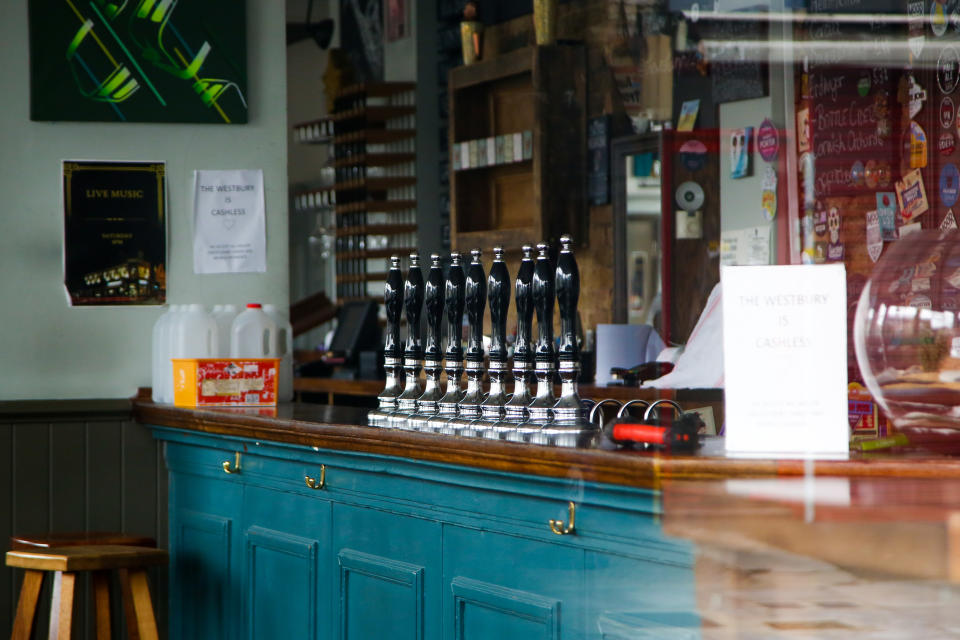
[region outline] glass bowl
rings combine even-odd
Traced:
[[[907,435],[913,445],[945,452],[960,452],[960,258],[960,231],[927,230],[910,234],[887,247],[860,295],[854,322],[854,344],[857,362],[867,387],[898,430]]]

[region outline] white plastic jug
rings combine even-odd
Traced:
[[[230,358],[255,358],[278,357],[277,340],[277,324],[263,311],[261,303],[249,303],[244,311],[237,315],[232,324]]]
[[[292,325],[286,317],[282,315],[275,305],[269,304],[263,304],[263,310],[277,325],[277,357],[281,358],[279,363],[278,380],[278,400],[282,402],[288,402],[293,400],[293,362]]]
[[[212,315],[217,324],[218,332],[218,344],[216,357],[222,358],[226,358],[230,357],[231,349],[231,334],[232,324],[238,313],[237,306],[232,304],[226,304],[224,305],[217,305],[213,307]]]
[[[170,307],[166,322],[161,326],[159,340],[160,344],[158,352],[158,372],[160,377],[157,385],[159,389],[159,402],[169,404],[173,402],[172,358],[174,351],[174,331],[182,316],[185,305],[175,304]]]
[[[171,305],[155,322],[152,333],[152,374],[151,378],[152,400],[157,403],[162,402],[162,385],[164,366],[167,359],[165,355],[168,349],[169,324],[174,310],[179,305]]]
[[[204,309],[203,305],[197,304],[190,304],[181,314],[179,320],[173,324],[173,358],[207,358],[216,357],[216,351],[218,342],[216,321]]]

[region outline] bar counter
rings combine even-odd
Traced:
[[[848,461],[818,461],[805,467],[802,461],[746,460],[589,449],[565,449],[364,427],[367,409],[294,403],[267,410],[188,409],[157,405],[140,396],[133,403],[134,416],[164,442],[170,475],[171,637],[377,637],[383,628],[402,629],[422,638],[487,638],[492,627],[503,637],[597,638],[642,637],[726,638],[951,637],[960,627],[960,460],[926,454],[854,456]],[[281,598],[274,584],[286,584]]]
[[[367,409],[351,407],[295,403],[260,409],[209,408],[192,409],[156,404],[142,395],[133,400],[134,417],[141,422],[203,432],[317,447],[399,456],[414,459],[449,463],[485,469],[554,477],[576,477],[591,481],[634,487],[653,488],[666,479],[717,479],[739,477],[799,476],[805,473],[804,461],[797,460],[736,459],[712,456],[675,456],[625,450],[569,449],[366,427]],[[848,461],[815,461],[812,471],[818,476],[865,477],[960,478],[960,459],[921,453],[897,454],[852,454]]]

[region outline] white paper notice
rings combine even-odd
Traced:
[[[720,265],[768,265],[770,260],[770,243],[771,225],[721,232],[721,248]]]
[[[723,291],[726,446],[729,455],[747,457],[847,458],[848,440],[846,282],[843,263],[825,265],[720,267]]]
[[[254,272],[266,272],[265,212],[262,170],[232,170],[228,171],[194,171],[194,272],[199,274]]]

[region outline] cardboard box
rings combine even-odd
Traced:
[[[175,359],[173,361],[174,405],[184,407],[225,406],[243,407],[266,406],[275,406],[277,402],[277,378],[279,359],[275,358],[197,359]]]

